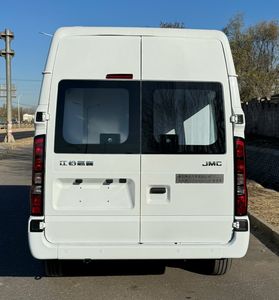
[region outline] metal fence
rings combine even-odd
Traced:
[[[270,100],[272,101],[261,101],[263,102],[255,101],[251,101],[242,105],[245,114],[246,122],[246,127],[245,131],[246,135],[257,135],[275,138],[279,138],[279,102]]]

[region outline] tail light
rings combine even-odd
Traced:
[[[43,216],[43,200],[44,184],[45,152],[45,135],[39,135],[34,138],[33,159],[33,173],[32,177],[31,200],[31,215],[36,216]]]
[[[248,198],[247,194],[246,179],[246,172],[245,151],[245,143],[244,139],[240,138],[236,138],[235,141],[235,172],[236,176],[235,189],[235,215],[238,216],[242,216],[247,215]]]

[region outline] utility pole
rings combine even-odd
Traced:
[[[0,33],[0,38],[4,40],[5,42],[5,49],[0,51],[0,56],[4,57],[6,61],[6,87],[7,119],[7,126],[6,130],[5,142],[9,143],[13,143],[14,142],[14,138],[12,132],[12,111],[11,90],[11,59],[14,55],[15,54],[13,50],[11,50],[10,43],[11,45],[11,41],[14,37],[14,34],[9,29],[5,29],[5,31]]]

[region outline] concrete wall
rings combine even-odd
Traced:
[[[279,138],[279,103],[273,103],[269,101],[260,102],[256,101],[252,101],[247,104],[243,104],[242,107],[244,111],[246,120],[246,127],[245,131],[246,135],[258,135],[276,138]]]

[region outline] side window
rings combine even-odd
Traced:
[[[139,82],[111,81],[90,81],[64,80],[59,83],[56,122],[55,149],[55,153],[139,153],[140,146],[139,141]]]
[[[143,153],[188,153],[192,154],[213,153],[225,153],[225,139],[224,116],[222,90],[221,85],[217,83],[163,82],[145,82],[143,86]]]

